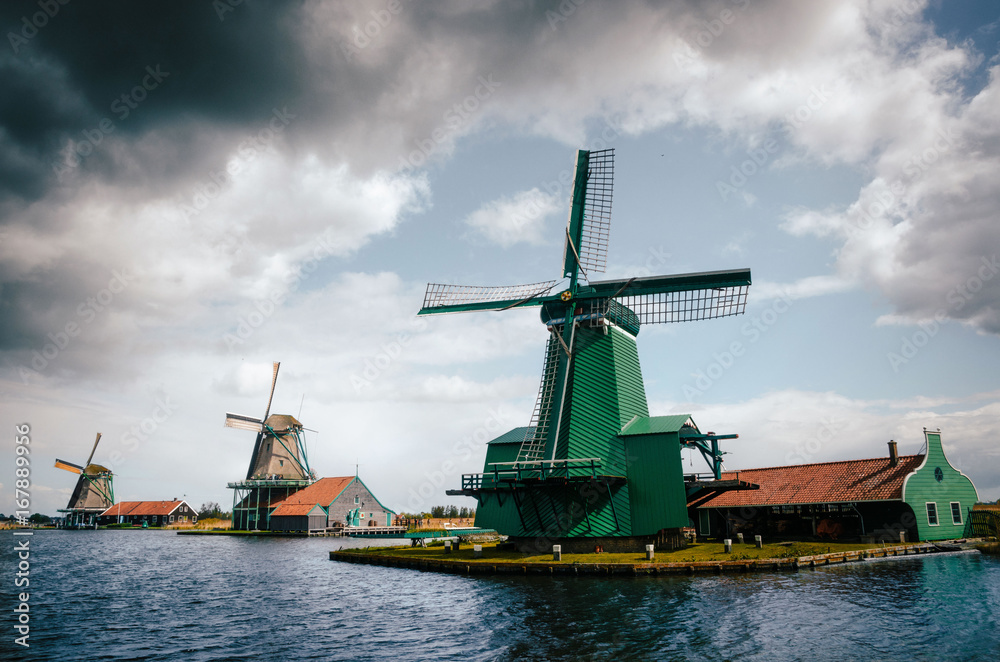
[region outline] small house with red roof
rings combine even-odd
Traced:
[[[131,524],[140,525],[144,523],[148,526],[164,526],[172,524],[193,524],[197,522],[197,511],[184,501],[175,499],[168,501],[127,501],[116,504],[107,509],[98,516],[98,524]]]
[[[900,456],[894,441],[889,442],[888,457],[785,466],[725,472],[722,479],[753,484],[757,489],[738,489],[720,492],[708,490],[694,493],[688,505],[699,536],[732,538],[738,533],[778,536],[811,535],[829,539],[864,537],[877,541],[898,542],[902,533],[908,541],[962,538],[971,510],[978,500],[978,494],[971,480],[949,462],[944,453],[940,432],[925,430],[925,449],[921,454]]]
[[[391,525],[395,512],[383,505],[374,495],[358,476],[323,478],[287,497],[271,510],[266,522],[267,529],[274,531],[320,530],[330,528]]]

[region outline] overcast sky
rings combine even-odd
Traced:
[[[974,480],[982,499],[1000,499],[1000,221],[1000,8],[993,2],[850,1],[830,2],[503,2],[231,3],[2,3],[0,11],[0,336],[0,413],[10,435],[0,450],[0,513],[13,511],[13,426],[31,425],[33,510],[50,514],[65,506],[76,477],[52,467],[55,458],[82,463],[98,430],[105,435],[94,461],[113,466],[118,500],[183,498],[232,504],[226,483],[245,476],[254,434],[222,427],[225,413],[264,414],[272,360],[282,363],[272,412],[302,415],[312,467],[322,476],[359,474],[386,505],[399,511],[475,502],[443,495],[466,472],[481,471],[485,440],[528,422],[540,378],[546,334],[536,309],[416,318],[426,282],[498,285],[558,278],[575,149],[616,148],[614,211],[607,278],[751,267],[750,303],[745,317],[643,328],[638,341],[651,414],[690,413],[702,429],[741,435],[726,445],[728,469],[882,456],[893,438],[907,455],[921,450],[924,427],[940,428],[950,460]]]

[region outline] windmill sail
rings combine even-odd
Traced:
[[[582,288],[578,299],[589,302],[589,312],[594,315],[605,315],[613,320],[616,311],[612,302],[632,313],[637,323],[650,324],[696,321],[744,314],[751,277],[749,269],[740,269],[611,281],[590,282],[590,288]]]
[[[227,412],[224,425],[227,427],[258,432],[262,430],[263,421],[259,419]]]
[[[530,284],[488,287],[441,284],[429,284],[425,293],[423,305],[418,315],[451,312],[463,312],[485,310],[501,310],[514,307],[540,305],[541,301],[537,298],[549,293],[557,282],[553,280]]]
[[[78,474],[82,474],[84,467],[68,462],[61,460],[57,458],[55,461],[55,468],[63,469],[72,473]]]
[[[566,231],[563,276],[575,279],[580,271],[585,275],[605,272],[610,231],[613,181],[614,177],[614,149],[596,151],[578,151],[573,194]]]

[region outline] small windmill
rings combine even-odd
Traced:
[[[227,485],[234,490],[234,528],[261,528],[260,523],[267,520],[271,504],[312,483],[317,478],[309,466],[304,439],[304,427],[295,417],[285,414],[269,414],[280,366],[280,362],[274,362],[271,387],[264,416],[260,419],[231,413],[226,414],[225,427],[253,431],[257,434],[245,481]]]
[[[663,435],[675,423],[649,417],[635,340],[641,325],[711,319],[744,313],[751,278],[749,269],[597,281],[591,275],[605,270],[609,237],[614,167],[614,150],[578,151],[561,274],[570,281],[562,290],[551,294],[558,281],[499,287],[477,287],[429,284],[419,315],[529,307],[541,307],[541,319],[550,332],[541,382],[532,417],[516,451],[508,451],[500,463],[488,452],[484,473],[464,476],[462,489],[447,492],[477,497],[485,521],[476,523],[513,536],[617,536],[634,534],[638,528],[625,522],[632,504],[628,495],[630,461],[637,453],[625,448],[627,439],[639,434],[632,424],[652,421],[648,434]],[[558,489],[577,479],[600,480],[608,492],[602,503],[590,502],[580,511],[580,493]],[[688,437],[683,443],[707,448],[706,440],[722,438],[703,434],[684,416],[669,434]],[[682,484],[673,494],[684,500]],[[516,520],[507,510],[516,505]]]
[[[112,471],[101,465],[91,463],[102,435],[97,433],[94,445],[86,462],[82,466],[56,458],[54,467],[80,475],[66,508],[58,511],[67,513],[67,526],[88,526],[95,522],[98,515],[114,505],[113,476]]]

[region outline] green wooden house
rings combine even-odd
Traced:
[[[972,481],[958,469],[951,465],[943,450],[940,431],[930,431],[925,428],[926,452],[919,467],[905,477],[902,487],[902,499],[911,509],[915,517],[918,538],[922,540],[938,540],[963,537],[968,514],[978,500],[978,493]]]

